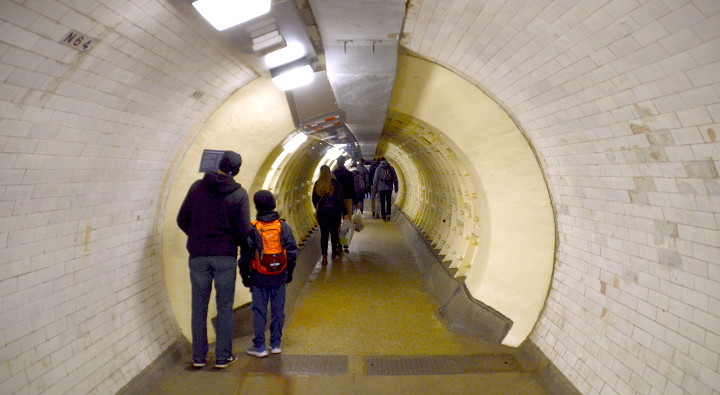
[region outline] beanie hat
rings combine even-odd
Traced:
[[[274,195],[270,191],[266,190],[260,190],[255,193],[253,197],[253,201],[258,212],[263,212],[272,211],[276,208],[276,204]]]
[[[242,162],[241,156],[237,153],[232,151],[225,151],[222,157],[218,166],[218,169],[223,172],[230,175],[237,175]]]

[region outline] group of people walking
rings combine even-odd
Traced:
[[[232,351],[232,337],[234,330],[234,318],[233,307],[236,277],[239,271],[244,286],[251,289],[254,337],[246,353],[259,357],[268,356],[265,335],[268,309],[270,305],[270,329],[269,348],[271,353],[281,353],[281,342],[285,316],[284,310],[286,285],[292,281],[298,250],[292,230],[276,210],[275,196],[270,191],[261,190],[252,195],[256,211],[255,220],[250,221],[250,206],[248,192],[233,179],[239,172],[242,162],[241,155],[232,151],[224,151],[217,170],[206,172],[202,178],[191,185],[178,213],[177,224],[187,236],[191,293],[192,367],[199,368],[206,366],[208,354],[207,316],[213,281],[217,309],[215,359],[215,368],[222,369],[237,361]],[[365,197],[370,193],[373,217],[389,221],[392,191],[399,191],[396,172],[383,157],[378,159],[367,169],[362,158],[352,171],[345,167],[345,156],[339,156],[334,172],[326,165],[321,166],[319,176],[313,187],[312,200],[321,233],[322,264],[327,264],[328,242],[332,244],[332,259],[349,250],[349,242],[342,246],[338,233],[343,219],[350,220],[354,210],[363,211]],[[379,214],[376,215],[375,196],[379,197]]]
[[[392,191],[398,192],[398,183],[395,171],[384,158],[376,159],[369,169],[365,166],[362,158],[351,172],[345,165],[346,160],[344,156],[339,156],[336,161],[337,168],[331,172],[330,167],[326,165],[321,166],[319,176],[313,187],[312,200],[321,233],[320,245],[323,265],[328,264],[328,243],[331,242],[331,258],[334,259],[344,252],[349,252],[349,244],[341,245],[340,234],[340,227],[343,220],[349,221],[354,209],[363,214],[364,202],[369,187],[373,218],[381,218],[385,221],[390,220],[391,208],[391,195]],[[376,195],[380,201],[379,207],[380,213],[376,215]]]

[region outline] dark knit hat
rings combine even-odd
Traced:
[[[241,156],[237,153],[232,151],[225,151],[221,160],[218,167],[220,171],[230,175],[237,175],[242,162]]]
[[[270,191],[266,190],[260,190],[255,193],[253,197],[253,201],[258,212],[262,212],[273,211],[276,207],[276,203],[274,195]]]

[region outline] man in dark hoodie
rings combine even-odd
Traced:
[[[252,222],[254,227],[248,237],[248,250],[242,252],[239,267],[244,286],[249,287],[252,295],[253,326],[254,332],[253,345],[246,349],[246,353],[259,357],[264,357],[268,355],[265,340],[268,304],[270,304],[271,317],[269,346],[272,353],[277,354],[281,352],[281,341],[285,315],[284,309],[286,293],[286,285],[292,281],[293,272],[296,264],[297,246],[291,228],[280,216],[276,209],[275,199],[271,191],[261,190],[254,194],[253,200],[257,211],[256,220]],[[284,252],[286,267],[275,272],[266,274],[261,273],[259,252],[267,250],[274,247]],[[259,231],[261,228],[267,236],[262,236]],[[275,232],[279,229],[279,241]]]
[[[245,251],[247,236],[251,229],[249,214],[249,201],[247,193],[233,178],[238,173],[242,161],[240,155],[232,151],[225,151],[217,170],[205,173],[203,178],[192,184],[180,208],[177,219],[177,224],[188,236],[187,245],[192,293],[192,367],[201,368],[206,364],[208,350],[207,329],[207,313],[213,280],[215,285],[217,311],[215,367],[222,369],[234,362],[236,358],[232,353],[232,337],[234,329],[234,319],[233,306],[235,289],[237,253],[238,246]]]

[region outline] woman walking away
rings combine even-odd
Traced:
[[[328,261],[327,258],[328,236],[330,237],[332,244],[332,258],[334,259],[342,250],[339,239],[339,229],[342,216],[348,215],[343,198],[343,192],[339,182],[337,181],[327,165],[323,165],[320,169],[319,179],[315,182],[311,199],[316,210],[316,217],[320,227],[321,235],[320,239],[322,256],[322,264],[326,265]]]

